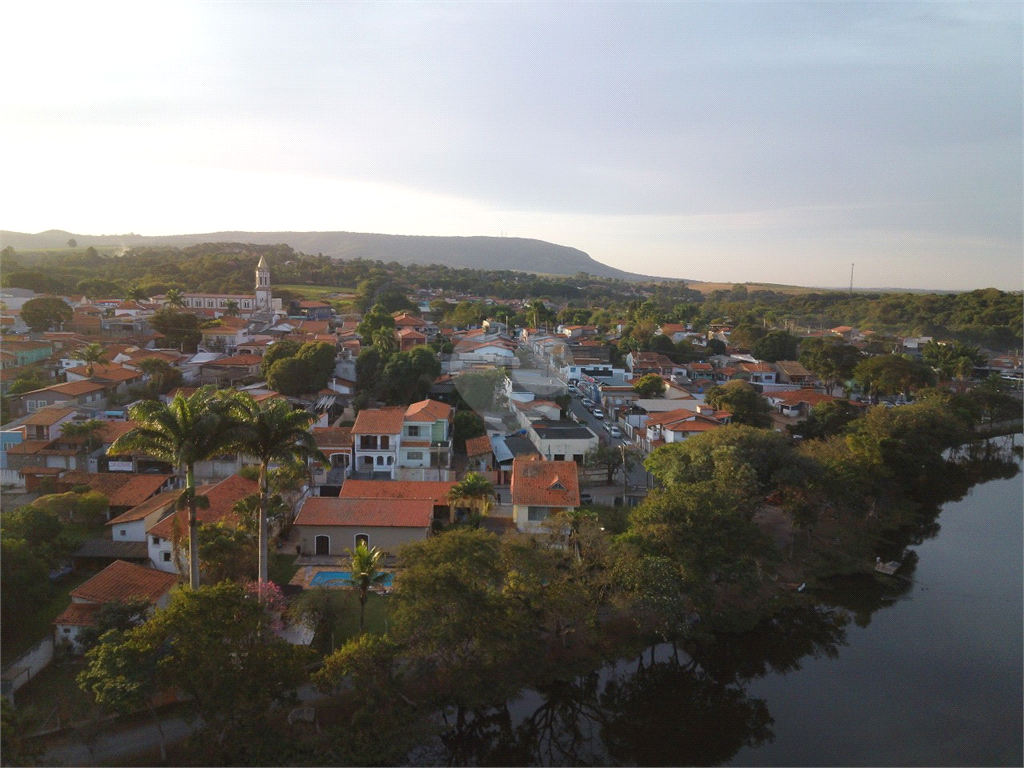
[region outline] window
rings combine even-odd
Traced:
[[[169,552],[166,552],[162,553],[162,558],[163,562],[170,562],[171,560],[171,553]]]
[[[360,449],[376,450],[378,446],[377,437],[373,435],[364,435],[360,437]]]
[[[389,466],[393,464],[394,462],[394,457],[390,455],[386,457],[386,462]]]
[[[120,536],[125,537],[127,533],[127,532],[124,528],[120,529]]]
[[[26,400],[26,410],[29,412],[33,412],[37,409],[36,400]]]
[[[160,542],[160,538],[153,535],[152,539],[152,543],[154,546],[158,546]]]
[[[356,549],[361,545],[369,549],[369,538],[367,534],[357,534],[354,538],[354,543]]]
[[[407,436],[412,437],[420,437],[420,427],[417,425],[410,425],[406,427],[407,431]]]
[[[380,437],[380,448],[383,450],[389,449],[390,446],[389,441],[389,435],[384,435]]]
[[[315,538],[315,555],[330,555],[330,538],[326,535],[317,535]]]
[[[564,461],[565,459],[565,455],[563,454],[555,454],[553,458],[556,461]]]
[[[573,461],[579,465],[582,465],[584,461],[584,454],[573,454]]]
[[[366,466],[372,466],[374,461],[373,457],[371,456],[364,456],[363,459],[363,465]]]
[[[423,460],[423,451],[409,451],[407,454],[407,458],[410,460]]]
[[[549,512],[549,507],[541,507],[529,506],[528,511],[527,520],[533,522],[538,522],[547,519]]]

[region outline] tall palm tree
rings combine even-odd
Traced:
[[[97,343],[91,343],[80,350],[77,356],[87,365],[87,375],[92,378],[94,370],[94,364],[104,361],[105,350],[101,344]]]
[[[130,409],[130,416],[138,424],[116,440],[108,451],[110,455],[140,453],[170,463],[184,471],[186,487],[178,502],[179,506],[187,506],[189,529],[189,583],[194,590],[199,586],[198,524],[196,510],[205,500],[196,497],[194,470],[196,463],[228,449],[235,439],[235,426],[230,420],[226,405],[228,400],[218,394],[213,387],[207,385],[186,398],[180,393],[168,404],[153,400],[145,400]]]
[[[359,591],[360,613],[359,626],[360,635],[364,629],[364,621],[365,607],[368,600],[368,592],[371,587],[382,583],[390,575],[380,568],[384,553],[376,547],[368,549],[365,543],[360,542],[354,550],[347,550],[350,556],[350,578],[346,581],[350,585],[356,587]]]
[[[239,314],[239,306],[237,301],[233,300],[228,300],[225,305],[224,315],[230,317],[237,317]]]
[[[495,495],[495,491],[491,483],[482,475],[476,472],[470,472],[461,481],[451,488],[448,494],[450,509],[450,522],[454,522],[454,512],[457,502],[467,503],[474,512],[475,527],[479,526],[479,518],[485,515],[492,506]]]
[[[182,292],[176,288],[170,288],[165,295],[166,305],[170,307],[184,307],[184,298]]]
[[[317,447],[309,428],[316,417],[311,413],[295,409],[284,399],[273,399],[261,405],[245,394],[233,397],[233,419],[241,425],[232,444],[235,449],[258,460],[260,464],[259,486],[260,500],[259,529],[259,582],[268,581],[268,509],[270,501],[269,468],[271,463],[287,464],[296,461],[306,462],[311,459],[328,464],[328,459]]]

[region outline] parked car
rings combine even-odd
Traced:
[[[584,398],[583,403],[584,407],[589,411],[593,411],[596,404],[588,398]]]
[[[592,412],[594,417],[598,419],[602,420],[604,419],[604,415],[603,411],[599,408],[595,407]]]
[[[611,426],[609,430],[610,434],[613,438],[621,438],[622,434],[620,429],[616,426]]]

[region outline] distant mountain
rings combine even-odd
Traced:
[[[627,272],[602,264],[580,250],[535,239],[492,237],[454,237],[414,236],[336,232],[226,232],[165,236],[145,236],[134,234],[93,236],[54,230],[33,234],[5,231],[0,231],[0,243],[20,251],[66,248],[69,239],[74,239],[78,247],[186,246],[215,242],[249,243],[262,245],[285,244],[306,254],[319,254],[338,259],[364,259],[405,264],[439,264],[452,267],[492,270],[510,270],[545,274],[570,276],[583,272],[596,276],[634,281],[661,279]]]

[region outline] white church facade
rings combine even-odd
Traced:
[[[223,313],[227,308],[229,302],[235,302],[240,314],[245,316],[269,310],[274,313],[283,311],[282,299],[273,297],[272,293],[270,269],[265,258],[262,254],[255,270],[255,293],[250,295],[202,293],[182,293],[183,307],[187,309],[205,309]],[[167,302],[166,294],[154,296],[152,300],[166,306]]]

